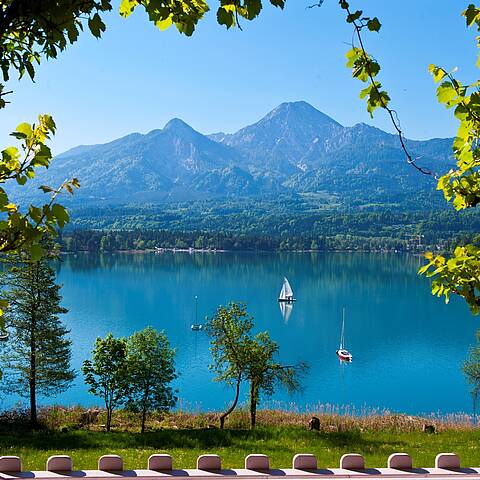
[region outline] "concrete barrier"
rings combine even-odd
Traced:
[[[317,459],[315,455],[311,454],[297,454],[293,457],[292,464],[292,469],[309,470],[317,470]]]
[[[262,454],[249,454],[245,459],[245,468],[252,470],[269,470],[269,456]]]
[[[123,471],[123,460],[121,456],[115,455],[104,455],[99,458],[98,463],[98,469],[106,471]]]
[[[55,455],[51,456],[47,459],[46,466],[46,470],[53,472],[71,472],[73,468],[73,463],[71,457],[67,455]]]
[[[388,468],[397,469],[412,469],[413,465],[412,458],[406,453],[392,453],[388,458],[387,464]]]
[[[154,454],[149,457],[148,462],[148,470],[162,470],[171,471],[173,466],[172,457],[168,454]]]
[[[445,469],[456,469],[460,468],[460,460],[459,456],[454,453],[439,453],[435,459],[435,467]]]
[[[345,454],[341,457],[340,462],[340,468],[342,469],[357,470],[361,470],[365,468],[364,458],[361,454],[350,453],[349,454]]]
[[[296,480],[308,477],[311,480],[320,480],[324,478],[343,480],[347,477],[353,479],[367,476],[371,480],[419,480],[431,477],[440,477],[444,480],[480,480],[480,467],[475,467],[460,469],[460,457],[453,453],[440,453],[435,457],[435,468],[412,469],[412,458],[406,453],[394,453],[388,457],[387,468],[382,467],[365,469],[365,459],[361,454],[350,453],[343,455],[340,460],[340,469],[318,470],[316,455],[303,453],[294,456],[292,460],[293,469],[287,468],[270,469],[269,456],[262,454],[251,454],[245,457],[245,469],[222,470],[220,455],[212,454],[200,455],[197,459],[197,469],[173,470],[173,458],[167,454],[154,454],[149,457],[147,469],[131,470],[125,471],[122,457],[115,455],[104,455],[98,459],[98,470],[73,471],[73,461],[68,455],[55,455],[48,458],[45,470],[36,472],[22,471],[22,462],[18,456],[0,456],[0,479],[37,480],[69,480],[76,478],[86,480],[97,480],[111,478],[128,480],[135,476],[139,480],[153,480],[160,477],[167,477],[179,480],[205,480],[209,477],[214,477],[218,480],[230,480],[235,477],[239,480],[251,480],[258,476],[260,480],[277,480],[281,477],[285,480]],[[309,472],[302,474],[301,470]]]
[[[204,455],[200,455],[197,459],[197,469],[204,470],[221,470],[221,459],[219,455],[213,454],[206,454]]]
[[[22,472],[22,468],[21,459],[16,456],[0,456],[0,473],[18,472]]]

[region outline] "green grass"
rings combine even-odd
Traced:
[[[198,454],[217,453],[222,457],[222,465],[226,468],[238,468],[243,466],[244,458],[248,453],[263,453],[269,455],[272,468],[289,467],[294,453],[316,453],[320,467],[337,467],[341,455],[350,451],[365,455],[367,467],[377,467],[386,466],[387,456],[394,452],[406,452],[412,455],[415,466],[433,466],[435,455],[440,452],[455,452],[461,456],[463,466],[478,466],[480,462],[480,431],[475,429],[445,429],[435,434],[426,434],[420,431],[401,432],[390,429],[375,429],[369,430],[353,429],[342,432],[311,432],[300,426],[271,426],[260,427],[253,431],[242,429],[228,429],[224,430],[195,428],[175,429],[165,429],[143,434],[131,432],[105,432],[80,429],[66,432],[46,430],[33,432],[27,431],[8,432],[4,431],[0,434],[0,454],[5,455],[17,455],[22,458],[24,469],[35,470],[44,469],[46,459],[52,454],[69,454],[73,459],[75,469],[95,469],[99,456],[109,453],[118,454],[124,458],[126,468],[146,468],[148,456],[154,453],[169,453],[173,456],[174,468],[194,468]]]

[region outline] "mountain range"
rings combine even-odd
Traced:
[[[172,119],[161,129],[153,130],[146,134],[134,133],[108,143],[76,147],[56,157],[48,170],[40,172],[32,184],[34,188],[42,184],[57,186],[66,178],[77,177],[82,185],[79,193],[75,195],[74,202],[106,202],[110,204],[123,204],[129,202],[155,202],[232,197],[287,194],[315,194],[329,203],[361,204],[399,202],[414,198],[435,198],[435,182],[433,177],[422,175],[407,163],[396,136],[362,123],[346,128],[306,102],[300,101],[280,105],[257,122],[232,134],[218,133],[207,135],[198,132],[180,119]],[[408,146],[420,164],[436,172],[446,172],[453,164],[451,149],[452,139],[432,139],[424,141],[408,140]],[[32,198],[34,190],[30,189],[27,194]],[[21,187],[16,193],[25,193]]]

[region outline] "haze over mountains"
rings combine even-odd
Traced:
[[[435,183],[433,178],[421,174],[408,165],[400,148],[397,137],[365,124],[345,127],[305,102],[282,103],[259,121],[232,134],[217,133],[204,136],[179,119],[170,120],[163,128],[144,134],[134,133],[106,144],[76,147],[56,157],[49,170],[39,174],[35,184],[57,185],[67,178],[78,177],[82,187],[73,202],[100,201],[116,204],[225,197],[306,193],[318,195],[327,202],[340,203],[392,202],[418,195],[435,195]],[[425,141],[408,141],[409,147],[421,164],[437,172],[443,172],[452,167],[451,139],[434,139]]]

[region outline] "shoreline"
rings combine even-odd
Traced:
[[[269,254],[273,253],[278,254],[289,253],[304,254],[308,253],[312,254],[337,253],[350,253],[355,254],[359,253],[392,254],[405,254],[423,257],[424,253],[401,250],[350,250],[346,249],[330,250],[237,250],[215,249],[201,249],[157,248],[153,249],[129,249],[123,250],[119,249],[113,250],[87,250],[61,251],[61,255],[72,255],[80,253],[104,254],[117,253],[139,254],[154,253],[160,254],[167,253],[190,253],[188,254],[203,253],[213,254],[220,253],[239,253],[262,254]],[[442,252],[436,252],[441,254]]]

